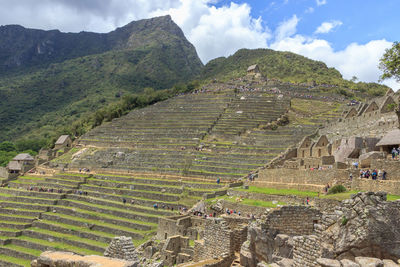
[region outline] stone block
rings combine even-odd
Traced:
[[[383,261],[384,267],[398,267],[399,265],[392,261],[393,260],[384,259]]]
[[[337,260],[323,258],[319,258],[318,260],[317,258],[317,263],[322,267],[341,267],[341,263]]]
[[[384,266],[382,261],[380,259],[368,257],[356,257],[355,260],[355,262],[359,264],[360,266],[365,267],[382,267]]]
[[[344,259],[340,260],[340,261],[342,265],[342,267],[360,267],[360,265],[348,259]]]

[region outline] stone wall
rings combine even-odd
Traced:
[[[368,191],[372,191],[376,192],[381,191],[385,191],[391,194],[400,195],[400,173],[395,165],[400,163],[398,161],[384,160],[373,160],[372,167],[379,169],[385,169],[388,173],[387,180],[359,179],[359,170],[352,169],[348,170],[329,169],[323,170],[301,170],[285,169],[281,168],[277,169],[265,169],[260,171],[257,180],[250,185],[281,189],[295,189],[305,191],[313,191],[322,192],[323,188],[328,184],[332,185],[337,184],[343,184],[349,189],[353,190]],[[353,180],[349,181],[349,174],[353,173]]]
[[[388,132],[398,127],[398,122],[396,114],[392,112],[382,114],[378,111],[366,113],[360,116],[343,119],[340,121],[327,124],[326,126],[319,131],[320,135],[326,134],[329,139],[334,138],[349,137],[353,136],[368,137],[381,137]]]
[[[265,219],[261,225],[261,229],[265,231],[275,230],[276,231],[288,235],[310,235],[314,233],[314,224],[319,222],[321,218],[321,212],[308,206],[284,206],[282,207],[271,211],[267,214]]]
[[[307,236],[297,236],[293,238],[293,267],[317,267],[321,266],[315,261],[321,257],[321,253],[319,241],[317,236],[313,235],[309,235]]]
[[[371,164],[370,168],[373,169],[382,170],[386,170],[387,174],[387,180],[393,180],[400,181],[400,173],[399,169],[400,163],[399,161],[392,160],[372,159],[371,160]]]
[[[295,189],[309,191],[322,191],[326,184],[331,183],[334,181],[343,182],[348,180],[349,175],[347,170],[337,170],[333,169],[317,170],[297,170],[280,168],[278,169],[268,169],[260,170],[258,177],[253,184],[257,186],[260,186],[276,188]]]
[[[382,180],[376,180],[361,178],[353,178],[353,179],[351,183],[351,190],[376,192],[383,191],[392,194],[399,195],[400,193],[400,181]]]
[[[233,231],[229,228],[227,224],[224,220],[212,218],[213,219],[207,219],[204,231],[203,240],[195,241],[195,250],[194,261],[198,261],[213,258],[217,258],[224,254],[227,255],[232,255],[235,251]]]
[[[190,215],[177,215],[179,216],[161,217],[159,218],[157,234],[157,239],[161,240],[165,240],[170,236],[174,236],[179,235],[186,236],[187,234],[187,229],[192,226]]]
[[[9,173],[7,169],[8,168],[2,167],[0,167],[0,178],[10,179],[18,177],[19,174],[15,173]]]
[[[189,247],[189,240],[187,237],[183,237],[178,235],[176,236],[172,236],[168,238],[163,247],[161,251],[162,259],[164,265],[169,266],[173,266],[174,264],[178,264],[183,263],[192,259],[191,255],[184,253]]]

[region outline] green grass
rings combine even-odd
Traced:
[[[112,207],[106,207],[102,205],[99,205],[82,201],[68,199],[68,202],[82,204],[88,206],[95,207],[101,209],[116,211],[123,212],[129,214],[136,215],[140,215],[150,217],[160,217],[157,215],[140,212],[134,212],[129,210]]]
[[[39,250],[23,247],[11,244],[3,246],[6,248],[8,248],[17,251],[29,254],[36,256],[39,256],[42,252]]]
[[[317,192],[307,191],[301,191],[294,189],[280,189],[268,188],[252,186],[249,186],[249,189],[236,188],[233,190],[248,192],[265,194],[272,195],[293,195],[305,197],[317,197],[318,193]]]
[[[239,191],[256,193],[272,195],[293,195],[303,197],[318,197],[324,199],[329,199],[342,200],[350,198],[354,194],[358,193],[360,191],[348,191],[343,193],[333,194],[326,195],[321,193],[309,191],[302,191],[294,189],[279,189],[259,187],[253,186],[249,186],[249,189],[235,188],[233,190]],[[386,199],[389,201],[394,201],[400,199],[400,195],[396,195],[388,194]]]
[[[233,200],[227,199],[228,201],[235,202],[241,204],[250,206],[263,207],[273,208],[278,206],[279,205],[283,206],[287,204],[284,202],[278,202],[275,204],[271,201],[266,201],[251,199],[243,199],[242,201],[238,202],[235,201],[237,200],[231,199]]]
[[[71,220],[90,224],[93,224],[106,227],[113,229],[117,229],[126,231],[131,233],[148,234],[154,231],[154,230],[147,231],[139,230],[128,227],[106,223],[98,220],[94,220],[77,217],[58,213],[54,214],[48,213],[48,215],[52,215],[51,216],[63,218]]]
[[[0,260],[1,260],[12,263],[21,265],[25,267],[29,267],[31,266],[30,262],[32,261],[28,260],[17,258],[12,257],[7,255],[1,254],[0,255]]]
[[[100,236],[105,237],[113,238],[115,235],[108,233],[99,231],[91,230],[86,227],[81,227],[53,221],[47,220],[40,220],[40,222],[47,224],[56,226],[70,230],[74,232],[78,232],[89,233]]]
[[[389,194],[388,193],[387,198],[388,201],[392,201],[399,200],[400,199],[400,195],[396,195]]]
[[[109,245],[106,243],[100,242],[98,241],[85,238],[81,238],[77,236],[69,234],[66,234],[58,232],[40,228],[36,227],[32,227],[28,229],[27,230],[53,236],[56,237],[73,241],[76,241],[89,244],[92,245],[103,248],[105,248]],[[21,238],[26,238],[26,236],[21,236],[23,237],[18,237]]]
[[[83,255],[81,254],[88,255],[102,255],[102,253],[96,251],[83,248],[70,245],[60,242],[51,242],[44,240],[29,237],[25,236],[21,236],[17,239],[28,241],[34,243],[40,244],[42,245],[56,248],[58,250],[65,250],[77,253]],[[40,255],[41,251],[39,254]]]

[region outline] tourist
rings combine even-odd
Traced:
[[[158,204],[156,202],[153,206],[154,209],[158,209]]]
[[[376,168],[374,171],[373,169],[372,176],[372,180],[376,180],[377,178],[377,173]]]
[[[123,197],[122,201],[125,206],[127,200],[124,198]]]
[[[386,180],[387,173],[384,169],[382,175],[382,180]]]
[[[353,165],[354,168],[357,169],[358,169],[358,164],[359,166],[358,162],[354,162]]]
[[[131,201],[131,205],[134,205],[135,203],[133,199]]]
[[[382,180],[382,171],[380,170],[378,170],[378,179],[381,180]]]
[[[350,181],[352,181],[353,177],[352,173],[350,173],[349,176]]]
[[[220,184],[220,178],[219,178],[216,180],[217,184]]]

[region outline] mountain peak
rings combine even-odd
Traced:
[[[78,32],[80,33],[63,33],[58,30],[44,31],[46,30],[29,29],[19,25],[9,25],[0,27],[0,53],[2,56],[0,59],[0,74],[6,72],[32,66],[45,65],[83,56],[107,52],[111,50],[132,49],[162,44],[167,45],[173,43],[187,48],[186,51],[195,50],[193,46],[188,42],[180,28],[173,21],[170,15],[163,16],[131,22],[126,25],[108,33]],[[196,54],[192,58],[200,67],[202,65]]]

